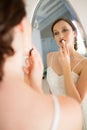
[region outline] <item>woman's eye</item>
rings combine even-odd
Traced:
[[[68,30],[67,29],[63,29],[62,33],[63,32],[67,32]]]
[[[54,36],[60,35],[59,34],[59,32],[54,32]]]

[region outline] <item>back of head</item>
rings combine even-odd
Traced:
[[[2,80],[4,72],[3,71],[3,66],[5,61],[5,57],[10,56],[12,56],[14,53],[14,51],[12,47],[11,46],[12,41],[13,37],[12,32],[13,27],[20,23],[23,18],[26,14],[25,8],[25,4],[24,4],[23,0],[0,0],[0,81]]]

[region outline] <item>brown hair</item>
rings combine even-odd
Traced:
[[[12,29],[15,25],[19,24],[22,19],[26,14],[25,8],[25,4],[24,4],[23,0],[0,0],[0,82],[2,79],[4,74],[3,70],[3,66],[5,62],[5,57],[8,56],[12,56],[14,53],[14,51],[12,47],[11,46],[12,41],[13,37],[12,33]]]
[[[61,21],[65,21],[66,22],[72,27],[73,31],[75,31],[77,33],[76,27],[74,25],[69,19],[65,18],[60,18],[56,20],[52,25],[51,30],[54,37],[53,27],[54,29],[55,24]],[[77,50],[78,49],[77,44],[77,38],[75,37],[74,49]]]

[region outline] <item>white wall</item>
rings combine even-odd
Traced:
[[[76,13],[79,18],[82,25],[87,36],[87,15],[86,17],[87,9],[87,0],[67,0],[71,5],[75,11]]]
[[[30,22],[32,22],[32,19],[34,11],[39,1],[40,0],[26,0],[26,7],[27,15],[29,19]]]

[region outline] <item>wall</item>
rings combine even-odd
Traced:
[[[34,11],[37,5],[40,0],[26,0],[26,7],[27,15],[29,19],[30,22],[32,22],[32,19]]]
[[[75,11],[77,15],[78,16],[81,23],[83,27],[86,34],[87,36],[87,18],[86,14],[87,10],[87,0],[67,0],[71,5]]]

